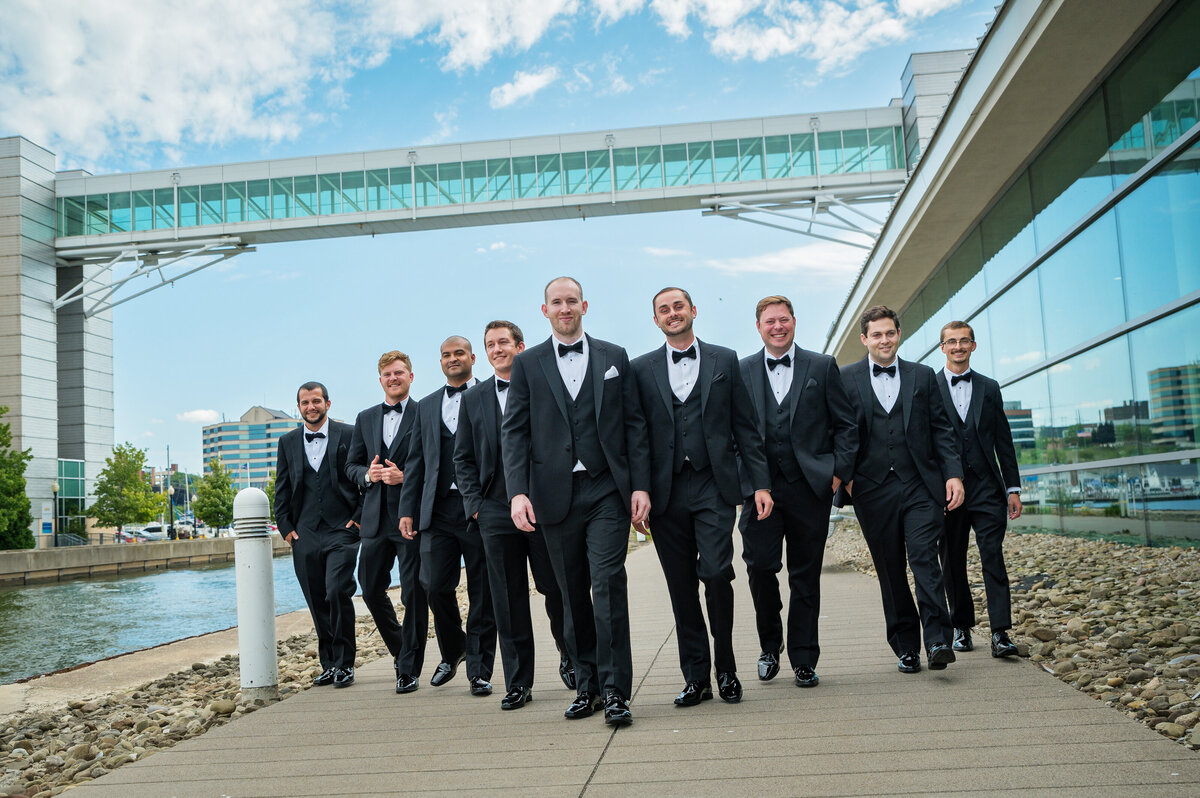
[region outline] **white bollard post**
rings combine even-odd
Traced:
[[[256,487],[240,490],[234,501],[233,516],[241,689],[243,701],[258,699],[274,700],[278,698],[278,672],[273,575],[273,553],[269,527],[270,517],[268,497]]]

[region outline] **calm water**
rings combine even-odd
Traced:
[[[213,566],[0,589],[0,684],[188,637],[233,627],[237,625],[235,570],[232,562]],[[288,555],[274,558],[276,612],[280,614],[306,608]]]

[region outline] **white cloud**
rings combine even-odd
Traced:
[[[647,246],[642,249],[645,253],[654,257],[660,257],[664,258],[675,257],[686,257],[692,254],[687,250]]]
[[[197,409],[183,412],[176,415],[176,420],[187,423],[195,423],[204,425],[217,423],[220,419],[220,415],[217,411],[209,409]]]
[[[440,143],[448,141],[459,130],[455,123],[458,112],[454,105],[444,111],[434,112],[434,120],[437,125],[437,129],[423,141],[419,143],[427,145]]]
[[[866,252],[853,247],[829,242],[817,242],[765,253],[729,258],[706,259],[703,265],[734,276],[748,274],[803,275],[806,287],[814,291],[845,287],[861,267]]]
[[[479,253],[495,252],[506,249],[508,245],[503,241],[496,241],[486,246],[480,246],[475,249]]]
[[[559,69],[555,66],[550,66],[536,72],[529,72],[517,71],[514,75],[513,80],[492,89],[490,95],[490,104],[493,109],[498,109],[508,107],[518,102],[532,98],[538,92],[555,82],[559,77]]]

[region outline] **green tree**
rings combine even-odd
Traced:
[[[29,549],[36,545],[31,529],[33,521],[30,502],[26,493],[26,481],[24,475],[28,463],[32,458],[31,450],[18,451],[12,448],[12,436],[10,424],[0,421],[0,549]],[[0,407],[0,419],[7,413],[8,407]]]
[[[263,488],[268,498],[270,510],[270,516],[273,523],[275,520],[274,505],[275,497],[276,475],[274,470],[272,470],[268,479]]]
[[[146,451],[135,447],[132,443],[127,442],[116,446],[97,479],[95,491],[96,501],[88,511],[89,516],[95,518],[98,524],[120,530],[127,524],[148,522],[166,509],[166,497],[153,492],[152,487],[144,477]]]
[[[236,493],[230,473],[222,464],[219,459],[214,457],[210,462],[210,470],[195,487],[196,499],[192,505],[194,516],[208,525],[217,529],[230,526],[233,518],[233,504]]]

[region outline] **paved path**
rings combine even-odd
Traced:
[[[562,687],[543,615],[538,630],[541,659],[533,702],[521,711],[501,712],[498,694],[486,699],[470,697],[462,674],[444,688],[431,688],[426,673],[418,693],[394,695],[391,662],[385,659],[361,667],[354,687],[312,689],[70,791],[73,798],[152,796],[296,796],[421,794],[599,796],[843,795],[1031,792],[1068,796],[1195,796],[1200,794],[1200,757],[1060,682],[1027,661],[993,660],[984,649],[963,655],[945,672],[901,675],[884,640],[877,582],[854,572],[825,569],[820,686],[807,691],[794,687],[787,670],[769,684],[755,679],[756,634],[740,561],[736,640],[746,691],[742,704],[731,706],[715,700],[687,710],[674,708],[671,700],[682,686],[665,584],[653,551],[648,546],[629,555],[635,683],[634,726],[613,732],[598,717],[572,722],[561,717],[572,695]]]

